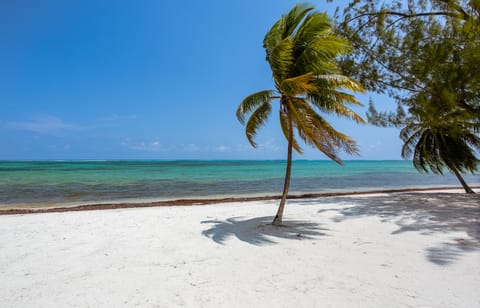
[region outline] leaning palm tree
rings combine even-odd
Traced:
[[[349,154],[358,153],[357,143],[346,135],[334,129],[319,112],[346,117],[360,123],[365,123],[362,118],[346,106],[346,104],[361,105],[351,93],[363,91],[362,85],[341,74],[336,62],[337,58],[349,51],[348,42],[335,35],[332,30],[332,24],[326,13],[312,12],[313,8],[305,4],[299,4],[275,23],[264,38],[263,45],[266,51],[266,59],[272,71],[275,89],[261,91],[250,95],[241,102],[236,113],[239,120],[246,128],[246,137],[253,147],[257,147],[254,138],[259,128],[265,124],[272,110],[273,101],[279,101],[279,111],[280,125],[288,144],[286,173],[282,197],[277,213],[273,221],[273,225],[281,225],[289,188],[292,162],[292,150],[303,153],[297,138],[319,150],[332,160],[340,164],[342,163],[337,153],[341,150]]]
[[[480,137],[477,135],[479,127],[478,123],[471,121],[469,115],[465,115],[465,111],[458,108],[445,108],[445,104],[440,105],[438,101],[434,104],[424,100],[424,97],[420,97],[421,108],[412,108],[408,111],[411,115],[407,124],[400,132],[400,136],[404,142],[402,149],[402,157],[406,158],[413,157],[413,163],[415,168],[422,172],[432,172],[436,174],[443,174],[444,168],[453,173],[461,184],[466,193],[474,193],[462,177],[461,173],[469,172],[473,173],[477,170],[478,160],[474,154],[475,150],[480,152]],[[442,98],[439,94],[436,98]]]

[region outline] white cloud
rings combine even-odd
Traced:
[[[171,150],[171,148],[170,147],[164,146],[158,141],[157,140],[149,142],[142,141],[140,142],[135,142],[133,141],[129,138],[124,138],[120,143],[121,146],[126,147],[130,149],[138,151],[153,152],[166,152]]]
[[[199,148],[196,144],[190,143],[192,144],[183,145],[181,146],[183,150],[190,152],[197,152],[201,150],[200,147]]]
[[[221,145],[217,146],[205,146],[198,149],[204,152],[226,152],[231,150],[231,147],[230,147],[226,145]]]
[[[259,144],[258,144],[257,148],[264,151],[277,152],[278,152],[282,149],[281,148],[274,140],[268,140],[264,142]]]
[[[256,148],[252,147],[249,143],[238,144],[236,147],[236,151],[241,153],[244,152],[250,152],[254,151],[258,152],[262,152],[277,153],[284,150],[280,145],[278,145],[274,139],[271,139],[257,144]]]
[[[149,141],[141,140],[133,140],[130,138],[124,138],[120,143],[121,146],[129,149],[137,151],[150,152],[161,152],[184,153],[208,153],[219,152],[223,153],[231,151],[231,147],[226,145],[210,146],[203,146],[193,143],[174,145],[167,145],[163,144],[158,140]]]
[[[33,118],[28,121],[10,122],[6,122],[6,126],[12,129],[28,131],[36,133],[47,134],[54,134],[63,132],[69,130],[77,130],[81,128],[78,126],[64,122],[63,120],[57,117],[53,116],[46,115],[44,116],[38,116]]]
[[[229,147],[224,145],[221,145],[217,147],[216,146],[215,150],[218,151],[222,152],[227,151],[230,149]]]
[[[271,140],[260,143],[256,149],[253,148],[249,145],[242,145],[232,146],[227,144],[211,145],[200,145],[195,143],[165,144],[160,141],[155,139],[151,140],[128,138],[126,138],[120,141],[121,146],[127,149],[139,152],[152,153],[152,152],[161,153],[168,153],[173,156],[178,155],[182,157],[185,155],[203,157],[213,157],[229,155],[244,154],[246,153],[253,154],[283,154],[283,148],[277,144],[274,140]]]

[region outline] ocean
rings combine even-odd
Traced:
[[[39,207],[88,204],[111,202],[142,202],[159,201],[189,198],[215,198],[278,195],[282,192],[285,168],[285,161],[2,161],[0,165],[0,207]],[[344,192],[421,187],[460,186],[455,177],[448,173],[443,176],[416,172],[410,161],[345,161],[343,167],[329,161],[293,161],[290,194]],[[466,175],[465,180],[472,185],[478,185],[480,181],[479,175]]]

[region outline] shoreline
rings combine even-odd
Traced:
[[[225,203],[262,201],[277,200],[281,198],[281,195],[273,195],[269,196],[239,197],[215,198],[181,199],[168,200],[164,201],[144,202],[134,203],[136,202],[98,203],[70,206],[63,206],[43,208],[18,208],[0,209],[0,215],[11,215],[34,214],[61,212],[90,211],[99,210],[157,207],[170,206],[188,206],[203,205]],[[332,192],[333,193],[311,193],[291,195],[287,196],[289,200],[318,198],[325,197],[350,196],[376,194],[401,193],[409,192],[461,190],[463,191],[463,187],[453,186],[451,187],[436,187],[391,189],[360,191]],[[480,186],[471,186],[472,189],[480,189]]]

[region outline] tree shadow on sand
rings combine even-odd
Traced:
[[[202,221],[201,224],[213,224],[212,227],[202,232],[203,235],[210,238],[217,243],[223,245],[229,237],[234,236],[240,240],[250,244],[260,246],[264,245],[275,244],[274,238],[290,239],[297,240],[313,239],[317,237],[327,235],[323,232],[327,230],[322,228],[319,224],[310,222],[294,220],[285,221],[283,226],[275,226],[271,224],[274,216],[261,217],[249,219],[243,219],[240,217],[235,217],[229,218],[224,221],[218,220],[212,220]]]
[[[426,256],[429,261],[439,265],[447,265],[453,262],[464,253],[480,249],[480,195],[475,195],[444,193],[399,193],[386,196],[371,196],[367,198],[359,196],[355,197],[341,197],[330,199],[329,202],[340,203],[346,205],[351,204],[353,205],[345,208],[326,208],[318,212],[333,211],[338,211],[340,215],[334,218],[337,223],[347,219],[363,216],[379,216],[385,221],[393,222],[399,227],[391,234],[399,234],[404,232],[415,231],[425,234],[430,234],[436,232],[443,232],[462,231],[467,233],[468,238],[458,238],[435,247],[426,248]]]

